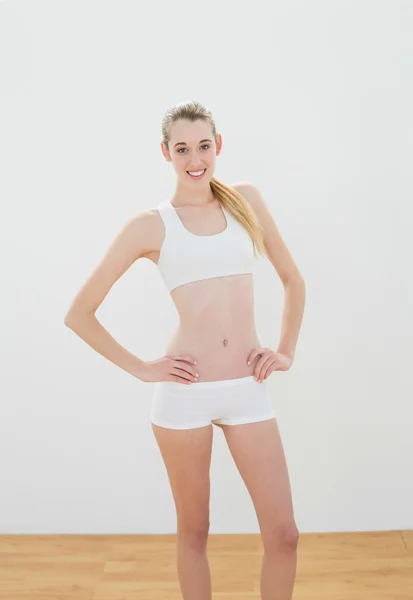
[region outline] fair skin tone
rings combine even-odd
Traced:
[[[261,346],[254,328],[251,278],[241,275],[184,285],[172,291],[171,296],[180,315],[180,327],[170,343],[169,352],[155,361],[141,361],[117,343],[96,319],[95,313],[112,286],[136,259],[146,257],[156,263],[163,240],[164,230],[157,211],[145,211],[130,219],[115,239],[101,262],[75,297],[64,322],[93,348],[121,368],[143,381],[177,381],[185,384],[189,381],[223,379],[255,374],[259,380],[267,379],[271,372],[288,370],[292,364],[303,312],[305,293],[304,282],[278,231],[271,214],[257,188],[251,184],[244,182],[230,186],[240,192],[254,209],[265,231],[264,241],[269,258],[284,286],[285,300],[281,338],[276,351]],[[252,499],[259,523],[264,549],[261,577],[261,600],[291,600],[295,575],[298,532],[295,521],[287,466],[276,418],[265,421],[235,425],[220,425],[235,463]],[[184,600],[211,600],[211,583],[206,547],[209,528],[210,468],[213,433],[213,425],[185,430],[170,429],[151,424],[166,467],[177,512],[177,562],[179,579]],[[169,148],[161,144],[164,157],[175,169],[177,181],[172,202],[188,230],[201,235],[223,230],[223,216],[209,186],[222,145],[222,135],[214,140],[209,123],[181,121],[172,126]],[[207,168],[203,180],[192,180],[186,171]],[[229,341],[227,348],[220,343],[224,334]],[[201,145],[203,139],[213,140]],[[206,323],[205,314],[212,315]]]

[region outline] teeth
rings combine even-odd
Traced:
[[[194,172],[187,172],[190,174],[195,176],[199,176],[199,175],[203,174],[204,170],[200,170],[202,171]]]

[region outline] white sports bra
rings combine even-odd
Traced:
[[[249,273],[253,273],[253,269],[255,257],[252,240],[243,226],[222,206],[227,224],[226,229],[218,234],[206,235],[194,234],[187,230],[170,201],[166,199],[156,207],[165,225],[165,234],[157,266],[164,282],[170,292],[176,288],[187,283],[210,278]]]

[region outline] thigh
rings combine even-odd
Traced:
[[[210,479],[210,470],[213,434],[212,424],[207,426],[181,430],[165,428],[152,423],[152,428],[166,468],[177,512],[178,528],[189,530],[200,530],[209,526]]]
[[[289,535],[293,538],[296,532],[290,484],[286,460],[276,418],[267,420],[237,425],[221,425],[230,451],[241,476],[249,492],[254,505],[264,541],[275,533]]]

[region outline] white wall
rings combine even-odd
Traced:
[[[159,145],[163,112],[180,100],[199,99],[213,111],[225,144],[214,175],[226,184],[245,179],[258,185],[307,283],[306,308],[294,365],[288,373],[272,373],[269,383],[288,460],[297,525],[302,533],[413,528],[412,362],[413,358],[412,279],[412,58],[413,8],[410,2],[359,1],[261,2],[242,8],[235,2],[190,4],[86,1],[0,2],[0,112],[1,276],[0,533],[175,533],[175,512],[166,472],[150,425],[149,410],[155,384],[140,382],[99,355],[62,323],[72,299],[127,218],[173,194],[175,182],[173,167],[164,160]],[[113,288],[96,315],[118,341],[145,361],[160,357],[179,317],[154,265],[144,258],[133,265]],[[233,462],[221,430],[215,427],[211,477],[211,533],[251,533],[260,531],[252,503]],[[281,323],[284,290],[270,262],[259,260],[256,275],[256,324],[263,345],[277,346]]]

